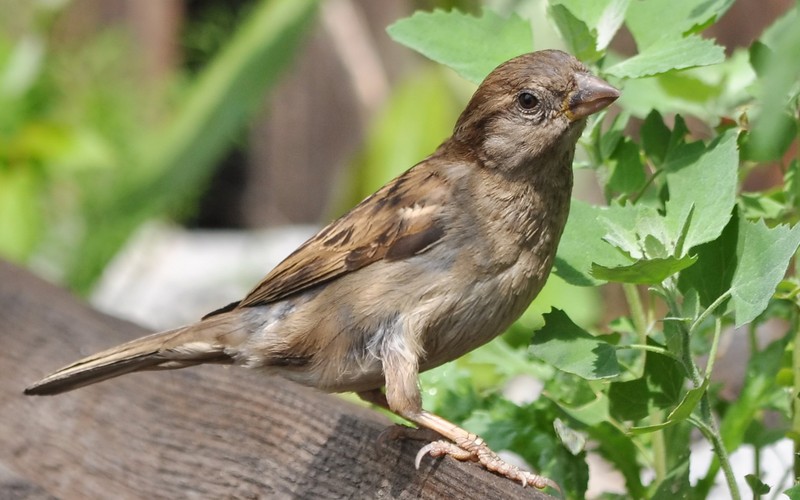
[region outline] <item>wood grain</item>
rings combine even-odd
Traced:
[[[426,459],[418,472],[412,465],[419,443],[404,441],[376,442],[389,420],[380,414],[332,396],[243,369],[212,366],[175,371],[134,374],[55,397],[24,397],[21,390],[28,384],[76,358],[147,333],[138,326],[96,312],[66,292],[44,282],[22,270],[0,260],[0,444],[0,498],[463,498],[551,498],[470,465],[448,459]]]

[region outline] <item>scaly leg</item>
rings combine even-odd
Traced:
[[[402,424],[395,424],[386,428],[378,437],[378,442],[383,443],[390,441],[401,439],[409,439],[419,441],[430,442],[442,440],[443,436],[436,432],[430,429],[422,427],[412,427]],[[380,389],[356,393],[362,400],[396,414],[398,414],[391,410],[387,401],[386,397]],[[417,469],[420,467],[417,463]]]
[[[435,458],[447,455],[461,461],[477,461],[487,469],[512,480],[521,482],[523,486],[532,486],[542,489],[548,486],[560,491],[558,485],[553,481],[545,477],[530,473],[506,462],[490,449],[483,439],[434,414],[422,409],[418,410],[397,411],[391,408],[385,396],[378,390],[358,393],[362,399],[387,409],[400,416],[420,426],[420,430],[427,429],[449,440],[436,440],[421,448],[415,459],[415,466],[419,468],[422,458],[428,454]],[[389,437],[405,437],[407,431],[398,431],[396,426],[389,429]]]

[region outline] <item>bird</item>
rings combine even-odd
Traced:
[[[239,365],[331,393],[354,392],[367,401],[386,408],[411,423],[440,437],[422,448],[416,458],[417,469],[423,457],[451,456],[461,461],[473,461],[502,476],[541,489],[555,482],[505,462],[480,438],[422,407],[418,373],[455,359],[497,337],[521,315],[540,292],[550,272],[568,215],[573,181],[572,164],[577,144],[589,116],[610,106],[621,93],[572,56],[559,50],[541,50],[520,55],[497,66],[479,85],[456,123],[452,134],[430,155],[316,233],[274,268],[243,299],[211,312],[195,323],[128,342],[74,362],[24,389],[26,395],[53,395],[137,371],[175,369],[208,363]]]

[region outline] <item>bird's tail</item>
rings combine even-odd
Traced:
[[[25,389],[25,395],[52,395],[68,391],[136,371],[168,369],[174,369],[204,363],[232,363],[233,359],[226,353],[225,346],[220,342],[216,334],[219,330],[207,322],[202,322],[189,326],[164,332],[157,333],[117,346],[80,360],[62,368]]]

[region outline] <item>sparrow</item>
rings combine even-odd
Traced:
[[[459,357],[498,336],[522,314],[542,288],[550,272],[569,209],[573,181],[572,160],[587,117],[607,107],[620,96],[618,90],[593,74],[573,56],[558,50],[546,50],[520,55],[498,66],[482,81],[457,121],[453,133],[435,152],[319,231],[271,271],[245,298],[210,313],[194,324],[141,338],[72,363],[25,389],[27,395],[53,395],[132,372],[181,368],[207,363],[240,365],[329,392],[353,392],[442,437],[422,448],[416,457],[449,455],[459,460],[475,461],[498,474],[542,489],[554,482],[506,463],[479,437],[422,408],[418,374]]]

